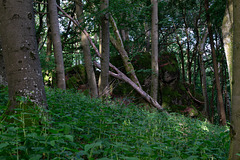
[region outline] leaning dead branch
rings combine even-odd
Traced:
[[[114,77],[124,81],[133,87],[148,103],[156,108],[161,111],[169,115],[169,113],[165,110],[162,107],[162,106],[141,88],[129,78],[116,67],[110,63],[109,62],[109,66],[114,70],[114,72],[110,71],[109,72],[110,75]],[[87,37],[90,43],[95,51],[97,55],[97,56],[101,58],[101,56],[97,48],[90,37],[90,36],[86,30],[82,27],[78,21],[74,19],[68,14],[60,7],[57,4],[57,6],[61,12],[65,15],[65,17],[69,18],[74,24],[80,28]],[[101,67],[99,63],[95,61],[94,60],[94,65],[100,69],[101,69]],[[117,73],[114,73],[115,72]]]

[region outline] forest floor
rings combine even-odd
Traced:
[[[28,159],[32,160],[49,159],[104,160],[174,160],[186,159],[190,160],[207,159],[217,159],[215,160],[227,159],[230,139],[229,134],[229,128],[211,124],[206,121],[202,121],[190,118],[177,114],[171,113],[170,116],[159,112],[146,110],[133,103],[126,105],[114,101],[103,102],[99,99],[92,99],[89,97],[73,91],[63,91],[46,88],[48,106],[48,110],[44,110],[40,108],[34,108],[29,105],[27,111],[25,103],[28,100],[21,99],[22,103],[16,114],[7,116],[3,114],[7,104],[7,91],[5,87],[0,90],[0,113],[1,117],[0,130],[0,159]]]

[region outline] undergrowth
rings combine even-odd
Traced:
[[[36,112],[30,112],[30,117],[38,122],[40,117],[41,123],[27,126],[22,124],[26,123],[22,119],[22,115],[29,113],[20,112],[22,114],[10,115],[15,121],[11,123],[7,121],[2,121],[0,125],[0,160],[19,159],[28,159],[32,160],[47,159],[59,159],[92,160],[96,159],[103,160],[165,160],[173,159],[176,160],[187,159],[191,160],[206,159],[217,159],[215,160],[227,159],[229,147],[229,131],[227,127],[221,127],[195,119],[191,119],[177,114],[172,114],[168,116],[163,113],[147,111],[133,104],[126,106],[111,102],[103,103],[98,99],[92,99],[84,95],[70,91],[66,91],[47,89],[47,97],[49,110],[44,112],[46,114],[38,114],[43,111],[35,109]],[[0,102],[0,114],[3,115],[3,110],[6,109],[7,101],[5,100]],[[1,99],[6,96],[6,91],[1,90]]]

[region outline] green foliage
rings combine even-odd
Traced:
[[[213,3],[210,8],[209,12],[211,19],[212,23],[216,26],[217,30],[218,28],[221,32],[221,28],[224,15],[226,7],[226,1],[224,0],[219,0],[217,1],[213,1]]]
[[[43,71],[43,72],[55,70],[55,67],[54,56],[48,56],[44,53],[41,53],[40,56],[41,67]],[[48,59],[49,59],[49,61],[45,60]]]
[[[167,116],[165,114],[156,112],[151,113],[142,109],[132,104],[125,106],[110,102],[103,104],[100,100],[91,98],[78,93],[67,91],[47,89],[47,97],[49,110],[45,112],[49,115],[45,119],[41,118],[41,125],[23,126],[17,114],[10,117],[17,120],[13,123],[8,123],[4,120],[0,125],[0,159],[70,159],[87,159],[91,160],[96,159],[115,159],[138,160],[165,159],[227,159],[229,144],[229,129],[226,127],[220,127],[201,121],[194,119],[190,119],[180,115],[174,114]],[[38,120],[41,112],[36,108],[36,112],[32,112],[32,118]],[[18,114],[25,114],[23,111]]]
[[[203,104],[201,104],[198,102],[194,100],[194,98],[202,102],[203,100],[203,98],[201,94],[196,92],[193,88],[193,85],[183,85],[183,84],[179,82],[174,85],[176,86],[167,85],[163,85],[161,86],[162,106],[170,112],[174,112],[183,114],[187,116],[193,117],[197,117],[203,119],[204,119],[204,116],[202,114],[198,114],[202,111],[203,107]]]

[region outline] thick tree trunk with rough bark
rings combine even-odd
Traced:
[[[5,66],[3,58],[2,50],[1,43],[1,36],[0,38],[0,85],[7,85],[6,76],[5,70]]]
[[[1,50],[0,52],[0,87],[2,85],[6,86],[4,85],[7,85],[6,77],[5,68],[3,57]]]
[[[226,57],[228,68],[229,77],[230,81],[230,87],[232,91],[232,72],[233,54],[233,0],[227,0],[227,3],[224,17],[222,25],[222,32],[224,47]]]
[[[213,36],[212,29],[212,25],[210,21],[209,8],[209,4],[208,0],[205,0],[205,4],[206,16],[208,28],[209,35],[211,48],[212,53],[212,57],[214,70],[215,79],[217,91],[217,96],[219,108],[220,120],[220,124],[222,125],[226,125],[226,117],[224,105],[222,93],[221,88],[219,77],[218,70],[217,59],[215,51]]]
[[[51,30],[51,34],[53,42],[54,52],[55,61],[56,65],[56,73],[57,87],[62,89],[66,89],[65,75],[63,57],[62,50],[62,46],[60,34],[58,17],[57,6],[56,0],[48,0],[49,13]]]
[[[30,98],[33,103],[38,104],[45,104],[45,94],[39,57],[37,48],[37,44],[35,26],[34,22],[33,1],[31,0],[18,1],[14,0],[0,0],[0,33],[2,40],[3,55],[6,68],[7,79],[8,83],[9,91],[9,98],[10,102],[9,110],[14,109],[18,103],[16,100],[16,96],[22,96]]]
[[[157,100],[158,90],[158,77],[159,73],[158,60],[158,0],[151,0],[152,6],[152,12],[151,37],[151,67],[152,71],[151,82],[151,97],[156,100]]]
[[[239,42],[240,36],[240,18],[239,20],[240,14],[240,9],[239,11],[240,5],[240,1],[238,0],[234,0],[233,3],[233,20],[234,24],[233,31],[233,60],[234,58],[232,72],[233,77],[232,90],[232,114],[230,132],[231,141],[230,145],[229,160],[239,160],[240,156],[235,154],[240,154],[240,115],[240,105],[239,107],[240,101],[240,83],[239,79],[240,73],[240,40]]]
[[[101,9],[103,12],[102,16],[101,17],[101,22],[102,40],[102,44],[101,63],[101,72],[100,79],[99,92],[99,96],[105,96],[109,94],[109,86],[108,82],[109,76],[109,54],[110,50],[109,43],[110,45],[109,21],[109,14],[107,10],[109,5],[109,0],[101,0]]]
[[[82,31],[81,33],[81,44],[83,49],[84,59],[85,67],[86,69],[88,82],[90,90],[90,93],[92,97],[97,97],[98,95],[97,85],[96,80],[95,73],[93,68],[92,59],[91,55],[90,50],[89,42],[86,36]],[[80,23],[84,23],[83,8],[82,0],[77,0],[75,1],[76,5],[76,12],[78,19]]]

